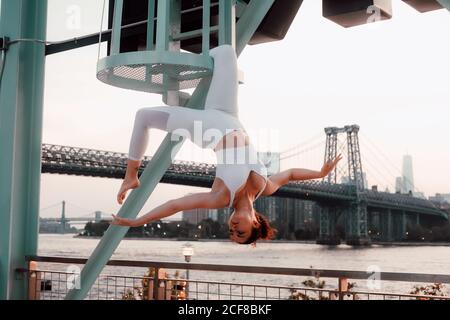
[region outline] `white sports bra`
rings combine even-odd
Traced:
[[[240,188],[246,183],[251,172],[254,171],[265,179],[265,185],[259,192],[256,197],[255,200],[262,194],[267,184],[267,169],[259,158],[257,152],[251,144],[242,147],[222,149],[216,151],[217,160],[216,175],[219,178],[223,181],[230,192],[230,200],[229,207],[232,207],[236,192]]]

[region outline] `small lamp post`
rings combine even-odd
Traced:
[[[189,263],[191,261],[191,257],[194,255],[194,251],[193,247],[190,243],[186,243],[182,248],[182,253],[185,259],[185,262]],[[189,269],[187,269],[186,272],[186,281],[187,279],[186,288],[186,296],[188,299],[189,287]]]

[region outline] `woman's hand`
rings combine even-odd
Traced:
[[[112,225],[123,226],[131,227],[134,227],[134,224],[135,220],[123,218],[119,217],[115,215],[111,215],[113,216],[113,220],[109,223]]]
[[[322,177],[326,177],[336,166],[338,162],[342,159],[342,155],[340,153],[334,160],[330,160],[325,163],[322,168],[320,172]]]

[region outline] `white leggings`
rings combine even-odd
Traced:
[[[204,110],[198,110],[176,106],[149,107],[141,109],[137,112],[129,149],[129,160],[141,160],[147,148],[149,137],[149,129],[158,129],[186,137],[202,148],[214,148],[223,136],[234,130],[243,129],[242,125],[238,119],[238,107],[237,103],[238,83],[237,58],[234,48],[226,44],[210,50],[210,54],[214,60],[214,69],[211,83],[206,100]]]

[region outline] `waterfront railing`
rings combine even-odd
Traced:
[[[284,300],[365,300],[369,299],[396,300],[418,299],[423,300],[450,300],[450,294],[445,291],[445,286],[450,284],[450,275],[394,272],[364,271],[252,266],[168,262],[156,261],[110,260],[107,265],[107,270],[98,278],[86,299],[107,300]],[[69,289],[80,284],[79,272],[88,259],[63,257],[31,256],[26,258],[29,263],[29,268],[17,272],[27,274],[29,286],[29,299],[48,300],[63,300]],[[247,281],[234,280],[242,274]],[[204,275],[208,279],[199,279]],[[401,286],[392,284],[401,282]],[[392,288],[389,291],[380,288]],[[411,293],[414,287],[416,293]],[[403,293],[399,288],[404,288]]]

